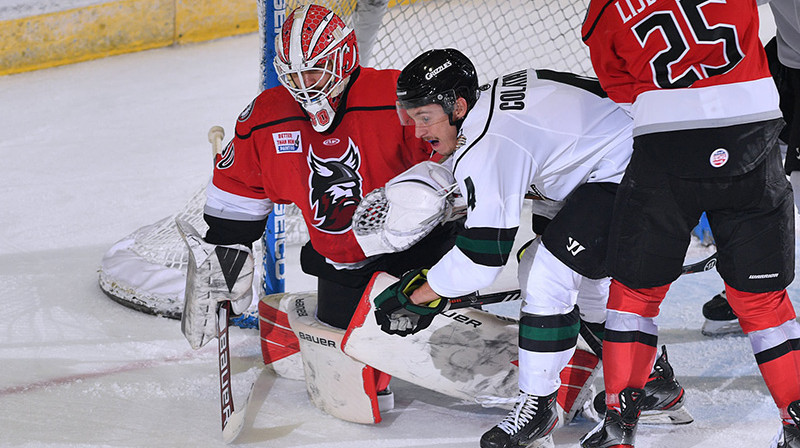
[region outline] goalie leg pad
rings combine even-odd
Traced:
[[[349,355],[389,374],[425,388],[474,403],[482,396],[491,396],[515,399],[518,395],[517,342],[518,330],[516,321],[471,308],[445,311],[434,319],[429,327],[415,334],[402,337],[385,334],[377,323],[374,313],[374,298],[398,279],[385,273],[378,273],[372,279],[365,292],[347,331],[344,342],[344,351]],[[510,408],[513,403],[498,403]]]
[[[299,342],[308,394],[315,406],[327,413],[340,419],[357,423],[377,423],[381,421],[377,392],[377,384],[381,379],[379,374],[371,367],[345,354],[341,349],[345,331],[321,323],[314,317],[317,299],[315,293],[287,294],[284,298],[289,323]]]
[[[288,300],[282,300],[289,294],[283,293],[262,296],[258,304],[259,324],[259,330],[261,343],[262,355],[265,365],[271,367],[278,376],[295,380],[304,380],[303,366],[300,351],[299,341],[290,327],[287,312]]]
[[[561,384],[557,396],[557,401],[561,410],[563,410],[563,415],[560,421],[567,423],[571,421],[578,412],[588,403],[587,409],[593,410],[591,400],[595,394],[593,384],[595,378],[601,370],[602,364],[600,359],[589,347],[582,337],[579,337],[577,346],[574,354],[560,374]]]

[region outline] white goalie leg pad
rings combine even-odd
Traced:
[[[377,423],[381,421],[376,388],[376,373],[373,368],[346,355],[341,349],[345,331],[323,324],[316,319],[315,315],[317,300],[315,293],[286,294],[284,299],[290,325],[298,339],[302,358],[308,394],[315,406],[327,413],[340,419],[357,423]]]
[[[446,311],[435,318],[429,327],[415,334],[402,337],[383,333],[374,316],[373,301],[375,296],[397,280],[391,275],[380,273],[375,275],[366,290],[348,329],[344,342],[345,353],[386,373],[420,386],[456,398],[475,403],[481,401],[479,397],[487,396],[516,399],[519,393],[518,385],[517,350],[518,327],[516,321],[471,308]],[[509,409],[514,404],[508,401],[495,404]]]
[[[259,330],[261,343],[262,355],[265,365],[272,369],[278,376],[295,380],[304,380],[305,378],[300,349],[299,341],[290,326],[287,312],[290,299],[283,300],[290,294],[284,293],[261,296],[258,306],[259,322]]]
[[[254,270],[254,261],[251,250],[243,245],[218,246],[205,242],[194,227],[186,221],[176,217],[176,224],[181,235],[187,245],[189,258],[187,272],[185,298],[181,321],[181,330],[193,349],[198,349],[217,336],[216,316],[218,303],[225,300],[230,300],[233,314],[240,314],[248,308],[252,300],[253,293],[252,289]]]
[[[359,204],[354,214],[353,221],[354,234],[365,255],[370,256],[378,254],[399,252],[407,249],[429,234],[435,226],[446,220],[452,218],[453,200],[450,195],[457,186],[450,170],[437,163],[426,161],[418,164],[389,181],[384,188],[376,189],[365,196]]]

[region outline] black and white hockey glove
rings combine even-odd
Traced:
[[[223,246],[210,244],[205,241],[191,224],[177,217],[176,224],[189,250],[189,258],[184,307],[181,320],[181,330],[193,349],[198,349],[218,335],[217,322],[218,303],[230,300],[233,314],[241,314],[249,307],[252,300],[252,288],[254,269],[254,260],[250,248],[241,244]]]
[[[423,305],[415,305],[409,298],[412,292],[426,282],[427,269],[416,269],[404,274],[399,281],[394,283],[378,295],[374,300],[376,320],[385,333],[403,336],[416,333],[428,327],[436,315],[443,311],[448,303],[446,299],[440,298]]]

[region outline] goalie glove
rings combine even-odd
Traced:
[[[446,299],[440,298],[426,304],[417,305],[412,302],[409,297],[412,292],[426,282],[427,269],[416,269],[404,274],[399,281],[394,283],[378,295],[374,300],[376,321],[385,333],[403,336],[416,333],[428,327],[436,315],[443,311],[448,303]]]
[[[462,216],[465,212],[465,207],[454,206],[454,192],[457,186],[449,169],[437,163],[426,161],[418,164],[390,180],[384,188],[379,188],[367,194],[360,202],[353,216],[353,231],[359,245],[366,256],[403,251],[411,247],[431,232],[438,224]]]
[[[189,262],[187,272],[184,307],[181,319],[181,330],[193,349],[198,349],[218,335],[217,322],[217,311],[219,302],[230,300],[233,314],[241,314],[249,307],[252,300],[252,287],[254,268],[254,260],[250,249],[243,245],[214,245],[206,242],[192,225],[177,217],[176,223],[181,235],[188,247]]]

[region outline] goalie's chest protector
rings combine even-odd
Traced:
[[[396,114],[394,93],[398,71],[363,69],[346,92],[343,105],[339,110],[331,131],[323,134],[314,131],[307,117],[299,106],[282,87],[270,89],[257,98],[248,117],[237,126],[236,153],[231,169],[250,171],[243,175],[253,184],[263,188],[263,195],[276,203],[294,203],[301,209],[315,250],[327,258],[340,263],[358,262],[365,258],[352,233],[351,220],[357,205],[368,192],[383,186],[390,179],[415,164],[430,157],[430,150],[424,142],[414,137],[413,128],[401,126]],[[252,171],[254,166],[261,166],[260,173]],[[230,183],[229,188],[238,188]]]

